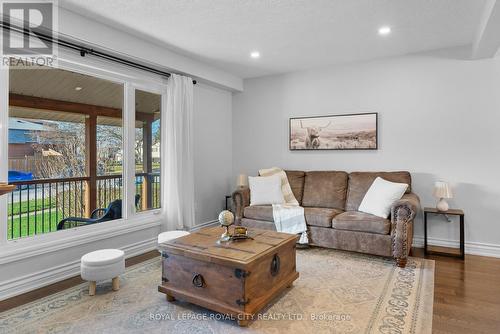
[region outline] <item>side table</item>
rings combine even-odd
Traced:
[[[227,210],[232,211],[232,207],[231,202],[232,196],[230,195],[226,195],[225,198],[225,210]]]
[[[424,207],[424,253],[427,255],[437,255],[453,257],[457,257],[463,259],[465,254],[464,247],[464,212],[459,209],[450,209],[446,211],[440,211],[435,208]],[[427,230],[427,220],[428,214],[441,215],[452,215],[459,216],[460,220],[459,219],[460,227],[460,253],[458,254],[449,253],[432,251],[428,250],[428,244],[427,239],[428,241]]]

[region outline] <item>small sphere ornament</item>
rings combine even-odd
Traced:
[[[229,232],[229,226],[233,224],[234,222],[234,214],[227,210],[223,210],[219,215],[218,220],[221,225],[225,228],[225,231],[221,236],[218,242],[226,242],[230,240],[231,239],[231,235]]]
[[[234,215],[231,211],[227,210],[224,210],[219,214],[218,219],[219,223],[223,226],[229,226],[233,224],[234,222]]]

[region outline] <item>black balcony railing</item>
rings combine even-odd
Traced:
[[[84,217],[88,216],[87,199],[88,183],[91,179],[87,177],[67,178],[24,181],[10,183],[17,186],[16,190],[9,195],[8,206],[8,239],[11,240],[56,231],[58,222],[67,217]],[[160,208],[160,174],[137,173],[135,178],[136,188],[136,193],[141,195],[138,211],[156,208]],[[96,207],[105,208],[114,200],[122,198],[123,194],[123,179],[121,175],[110,175],[106,176],[98,176],[96,182]]]

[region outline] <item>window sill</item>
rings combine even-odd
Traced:
[[[21,260],[27,258],[64,249],[105,239],[155,227],[160,226],[163,216],[155,212],[149,212],[140,214],[132,219],[124,220],[123,219],[90,226],[75,228],[23,239],[9,241],[0,247],[0,265]]]

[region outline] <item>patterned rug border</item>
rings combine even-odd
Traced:
[[[83,293],[88,291],[89,283],[87,282],[83,282],[79,284],[49,295],[30,302],[5,311],[0,313],[0,320],[5,316],[7,317],[16,313],[26,312],[38,305],[49,303],[53,300],[57,300],[59,297],[77,292],[81,292]],[[136,271],[159,262],[162,260],[159,256],[154,258],[135,264],[126,268],[125,273],[121,277],[122,279],[127,277]],[[101,282],[97,282],[97,287],[96,294],[98,295],[100,290],[108,289],[111,285],[111,279],[105,283]],[[10,331],[2,332],[2,328],[0,325],[0,333],[7,333]],[[54,308],[53,312],[57,311]],[[51,312],[47,314],[48,316]]]
[[[410,257],[407,268],[411,270],[409,266],[419,267],[419,275],[418,286],[416,289],[417,294],[414,308],[411,314],[408,314],[408,324],[411,323],[409,333],[432,333],[433,301],[434,287],[435,261],[429,259]],[[20,319],[19,321],[28,321],[29,317],[34,314],[38,317],[30,320],[36,321],[40,317],[40,312],[43,313],[43,317],[49,317],[59,310],[61,306],[56,305],[58,301],[63,300],[67,302],[75,302],[79,301],[83,303],[88,302],[90,297],[84,297],[88,289],[88,283],[84,282],[77,285],[12,309],[0,313],[0,319],[7,319],[14,316]],[[148,272],[150,266],[158,266],[161,259],[160,256],[141,262],[127,268],[122,277],[125,282],[135,276],[134,274],[140,271]],[[392,280],[392,276],[397,273],[404,272],[405,269],[396,268],[390,273],[391,278],[386,280],[386,285],[385,292],[379,296],[376,308],[378,310],[373,313],[365,332],[370,333],[375,330],[374,325],[382,303],[387,302],[385,299],[390,292],[387,291]],[[337,253],[363,261],[369,260],[384,264],[392,263],[392,259],[365,254],[334,250]],[[112,283],[106,281],[98,284],[98,295],[99,291],[104,294],[108,293]],[[15,324],[10,328],[2,325],[2,321],[0,321],[0,333],[15,333],[19,325]],[[308,249],[301,251],[307,253]],[[312,252],[316,248],[311,248]]]

